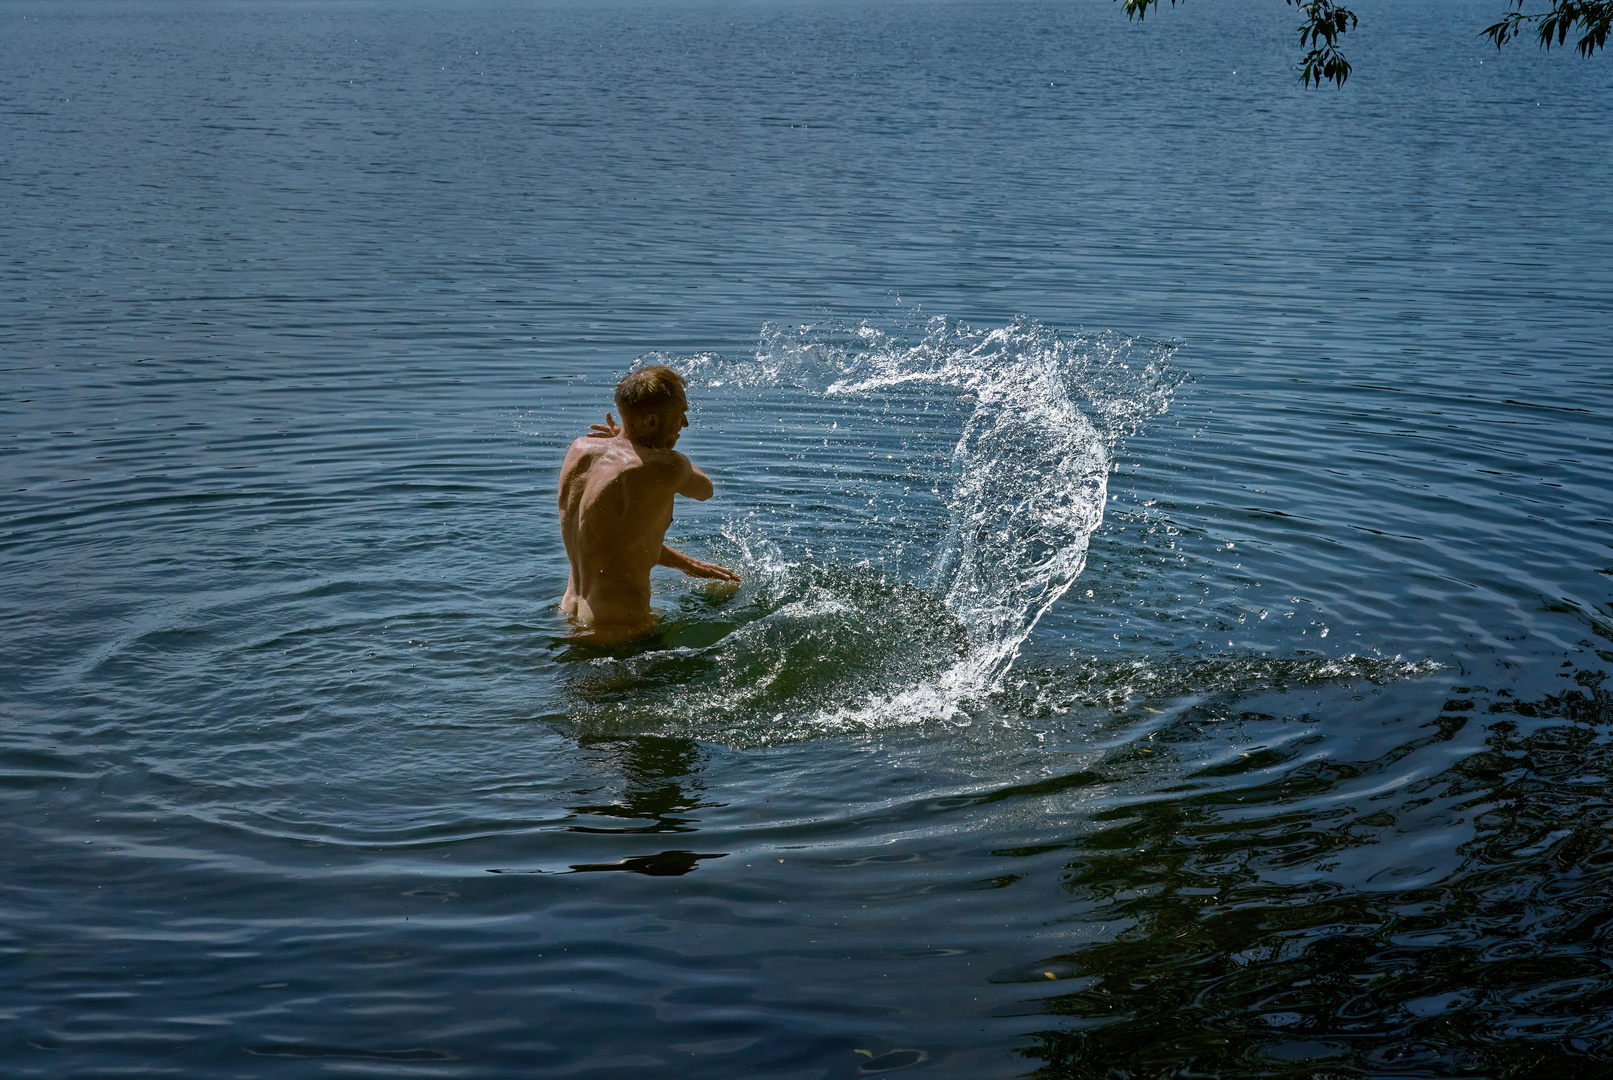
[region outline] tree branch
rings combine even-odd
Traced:
[[[1500,48],[1521,34],[1526,24],[1534,28],[1540,45],[1547,49],[1565,44],[1570,34],[1578,34],[1576,45],[1582,57],[1589,57],[1598,49],[1605,49],[1609,34],[1613,31],[1613,0],[1551,0],[1551,10],[1532,14],[1523,13],[1524,0],[1508,0],[1514,10],[1505,13],[1500,21],[1480,32]],[[1302,85],[1320,87],[1325,79],[1341,87],[1351,73],[1351,65],[1337,47],[1338,39],[1358,25],[1356,14],[1330,0],[1284,0],[1301,11],[1306,20],[1297,28],[1301,46],[1310,48],[1298,65]],[[1143,20],[1151,8],[1156,8],[1161,0],[1121,0],[1128,19]]]
[[[1613,26],[1613,0],[1554,0],[1551,10],[1534,14],[1522,13],[1523,0],[1510,0],[1515,10],[1504,15],[1501,21],[1485,29],[1480,35],[1490,37],[1499,49],[1512,39],[1520,35],[1524,24],[1535,24],[1539,45],[1549,50],[1553,44],[1563,45],[1571,32],[1582,32],[1576,43],[1582,57],[1588,57],[1599,48],[1605,48],[1608,35]]]
[[[1336,40],[1359,23],[1353,12],[1335,5],[1329,0],[1288,0],[1302,9],[1307,21],[1298,28],[1301,46],[1310,45],[1311,49],[1301,62],[1301,84],[1320,86],[1324,78],[1331,80],[1341,87],[1350,74],[1351,66],[1336,46]]]
[[[1358,24],[1354,13],[1337,5],[1331,0],[1285,0],[1289,5],[1299,8],[1306,18],[1298,28],[1301,47],[1309,44],[1310,50],[1299,63],[1302,84],[1320,86],[1325,78],[1342,87],[1352,68],[1337,46],[1337,40]],[[1161,0],[1121,0],[1128,19],[1143,20],[1151,7],[1156,7]],[[1178,0],[1171,0],[1172,8]]]

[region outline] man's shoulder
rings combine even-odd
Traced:
[[[646,482],[660,484],[677,484],[688,474],[692,467],[688,458],[680,452],[670,449],[652,449],[641,451],[635,473]]]
[[[606,440],[595,439],[585,436],[575,440],[568,449],[560,470],[560,483],[563,488],[582,482],[595,483],[593,478],[603,471],[610,471],[608,464]]]
[[[619,453],[598,458],[589,470],[591,475],[590,486],[597,490],[616,488],[625,489],[631,498],[657,498],[661,492],[673,492],[687,475],[688,464],[681,454],[631,445]]]
[[[605,439],[594,436],[584,435],[573,440],[568,447],[567,457],[587,455],[592,456],[602,453],[613,440]]]
[[[690,468],[690,461],[683,453],[674,449],[645,449],[640,452],[640,458],[646,468],[680,470]]]
[[[619,479],[648,483],[674,482],[689,471],[691,464],[686,456],[675,450],[642,447],[624,439],[605,439],[583,436],[570,444],[562,470],[563,475],[586,471],[600,477],[607,474],[612,481]]]
[[[637,464],[637,456],[632,450],[631,445],[622,440],[583,436],[573,441],[567,451],[564,468],[580,467],[590,468],[605,463],[611,463],[623,469]]]

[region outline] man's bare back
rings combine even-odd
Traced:
[[[737,582],[738,574],[666,547],[663,539],[672,519],[674,495],[705,501],[714,493],[710,479],[673,447],[688,419],[680,378],[674,395],[649,414],[631,415],[624,409],[620,428],[608,414],[605,423],[571,444],[560,472],[559,501],[562,535],[572,567],[561,610],[599,635],[623,639],[646,628],[650,622],[650,569],[659,564],[691,575]]]

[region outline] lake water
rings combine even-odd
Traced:
[[[1130,24],[1115,3],[443,3],[4,0],[0,36],[0,1060],[14,1077],[851,1077],[904,1069],[936,1077],[1587,1076],[1613,1064],[1613,685],[1613,60],[1479,41],[1501,0],[1363,1],[1345,89],[1300,90],[1291,7],[1198,2]],[[555,607],[566,577],[553,496],[559,461],[633,363],[662,359],[691,377],[688,452],[717,482],[713,501],[680,506],[668,541],[743,574],[737,593],[658,571],[656,633],[614,650],[575,640]]]

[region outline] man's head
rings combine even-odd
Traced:
[[[656,449],[671,449],[677,441],[682,429],[687,426],[685,384],[683,378],[671,369],[660,364],[634,370],[617,384],[614,401],[621,414],[623,427],[631,440]]]

